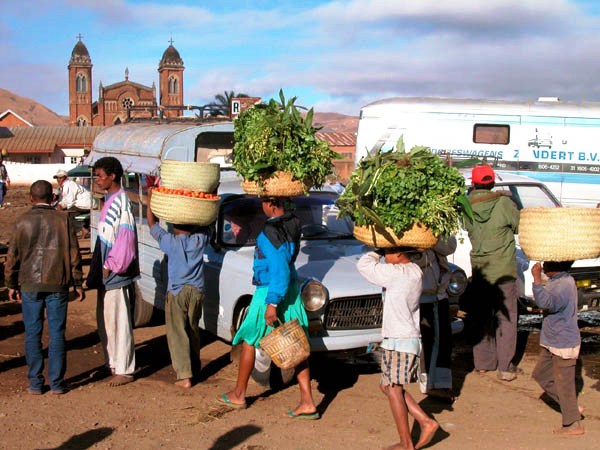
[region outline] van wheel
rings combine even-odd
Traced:
[[[134,327],[141,327],[149,324],[152,318],[154,311],[154,306],[143,299],[142,295],[137,283],[134,283],[135,287],[135,299],[133,311],[133,321]]]
[[[254,368],[251,374],[252,379],[259,384],[265,387],[275,390],[282,388],[291,382],[295,373],[294,368],[288,369],[281,369],[274,364],[265,352],[257,348],[255,351],[255,363]]]

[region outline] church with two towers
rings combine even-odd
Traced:
[[[158,66],[159,80],[159,98],[158,103],[155,83],[150,87],[129,80],[128,68],[125,72],[125,80],[105,86],[100,82],[98,90],[98,100],[92,101],[92,64],[90,55],[80,35],[76,44],[73,49],[68,66],[69,90],[69,114],[70,126],[105,126],[118,124],[124,122],[128,117],[135,118],[148,118],[156,116],[157,111],[162,110],[163,117],[174,118],[183,115],[183,108],[179,109],[183,104],[183,80],[184,64],[172,41],[163,54]]]

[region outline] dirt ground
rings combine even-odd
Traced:
[[[161,322],[135,330],[137,368],[136,381],[126,386],[110,387],[99,374],[103,359],[95,324],[95,292],[91,290],[83,303],[70,302],[67,332],[68,365],[66,379],[72,390],[65,395],[28,396],[24,352],[24,333],[19,304],[7,301],[6,289],[1,287],[0,295],[0,449],[159,449],[245,449],[250,450],[283,449],[377,449],[398,441],[386,398],[378,390],[378,369],[372,364],[353,365],[337,361],[312,360],[313,391],[322,419],[316,422],[287,419],[285,412],[299,400],[296,384],[274,392],[251,382],[247,410],[232,410],[216,404],[214,398],[235,383],[237,365],[230,359],[230,347],[224,343],[207,339],[202,350],[202,377],[189,391],[173,386],[174,373],[170,365],[164,326]],[[412,385],[409,390],[425,410],[439,421],[441,428],[428,448],[451,449],[596,449],[600,440],[600,387],[597,354],[585,359],[579,368],[580,404],[585,406],[585,436],[556,439],[551,431],[560,425],[560,414],[540,399],[541,390],[530,377],[535,361],[539,336],[538,332],[524,332],[520,334],[521,365],[526,373],[512,383],[499,382],[493,374],[473,374],[469,349],[460,336],[456,339],[454,378],[457,400],[452,406],[426,398]],[[10,207],[0,211],[0,242],[6,242],[15,216],[27,208],[25,190],[13,189],[9,194]],[[89,260],[89,242],[81,241],[84,256]],[[418,428],[413,428],[413,437],[418,437]]]

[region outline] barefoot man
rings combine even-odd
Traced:
[[[136,223],[131,204],[127,194],[120,185],[123,174],[123,169],[119,161],[113,157],[102,157],[93,164],[98,188],[106,193],[98,225],[98,233],[88,279],[88,287],[98,289],[97,317],[99,334],[103,346],[106,362],[113,376],[109,381],[109,386],[120,386],[132,382],[135,368],[135,356],[132,323],[132,302],[135,297],[134,283],[140,276],[138,256]],[[92,277],[96,283],[90,284]]]

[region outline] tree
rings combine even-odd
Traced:
[[[250,97],[246,94],[242,93],[237,93],[237,94],[233,91],[224,91],[223,94],[219,94],[215,95],[216,102],[211,102],[210,105],[216,106],[216,107],[212,114],[213,115],[219,114],[224,115],[229,115],[230,110],[231,106],[231,98],[241,98]]]

